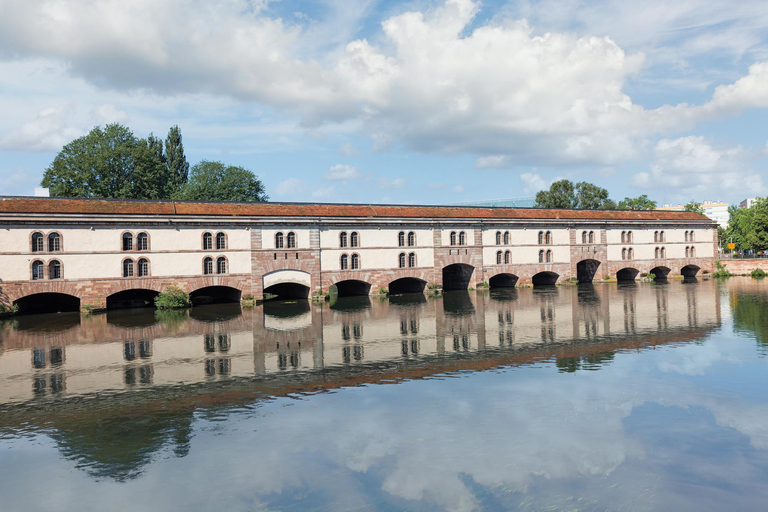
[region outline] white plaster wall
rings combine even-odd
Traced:
[[[275,249],[275,235],[279,232],[283,233],[284,238],[282,250],[287,248],[287,242],[286,237],[289,232],[294,232],[296,235],[296,249],[306,249],[310,248],[310,235],[313,228],[300,227],[282,226],[279,228],[270,228],[262,229],[262,248],[267,249]]]
[[[451,246],[450,239],[450,233],[456,231],[456,247],[459,243],[459,233],[464,230],[465,236],[465,245],[470,246],[474,245],[474,227],[457,227],[455,228],[441,229],[441,234],[442,246],[447,247]]]
[[[510,243],[505,246],[510,247],[519,243],[521,239],[520,234],[523,230],[519,228],[503,227],[505,228],[487,228],[482,231],[483,246],[497,246],[496,241],[496,233],[501,232],[501,244],[497,247],[505,247],[504,242],[504,233],[509,231],[510,239]]]
[[[323,250],[321,254],[321,262],[323,270],[334,271],[340,270],[340,259],[342,254],[347,254],[350,258],[350,271],[351,269],[351,255],[356,252],[360,257],[360,269],[387,269],[398,268],[398,258],[400,253],[406,253],[406,255],[412,252],[416,254],[417,262],[416,260],[417,267],[434,267],[434,251],[430,248],[396,248],[386,249],[367,249],[363,248],[331,249]]]

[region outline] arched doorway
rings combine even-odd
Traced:
[[[670,268],[662,266],[659,266],[651,269],[650,273],[654,274],[656,281],[666,281],[668,277],[669,271],[670,273]]]
[[[267,297],[280,299],[285,298],[290,298],[307,299],[309,296],[310,288],[304,285],[296,283],[281,283],[270,286],[264,289],[265,299]]]
[[[241,299],[241,291],[235,288],[227,286],[209,286],[193,291],[190,295],[190,300],[193,305],[215,304],[222,303],[239,303]]]
[[[681,268],[681,272],[682,276],[687,279],[695,278],[697,274],[700,269],[701,268],[695,265],[687,265]]]
[[[502,273],[494,276],[489,279],[489,284],[490,288],[514,288],[518,280],[518,276],[508,273]]]
[[[107,309],[124,309],[133,308],[154,307],[154,299],[159,295],[158,291],[146,289],[128,289],[112,294],[107,297]]]
[[[370,294],[371,284],[358,280],[345,280],[335,283],[335,285],[337,291],[338,297],[361,296],[366,296]]]
[[[394,295],[406,293],[423,293],[426,286],[427,282],[421,279],[410,277],[405,277],[393,281],[388,285],[389,294]]]
[[[639,273],[639,270],[633,268],[627,267],[629,268],[624,268],[620,270],[616,273],[617,281],[622,282],[633,282],[636,278]]]
[[[278,270],[264,275],[263,278],[263,287],[265,298],[294,298],[305,299],[309,297],[311,284],[310,274],[306,272],[298,270]]]
[[[535,274],[532,278],[532,283],[534,287],[549,286],[554,286],[559,278],[559,274],[552,272],[545,271]]]
[[[442,272],[443,282],[443,290],[467,290],[469,286],[474,269],[472,265],[458,263],[449,265],[443,268]]]
[[[17,299],[14,304],[18,306],[18,314],[25,314],[48,313],[71,312],[78,312],[80,308],[80,298],[68,294],[58,293],[45,293],[38,293],[30,295]]]
[[[600,265],[599,261],[592,259],[588,259],[577,262],[577,279],[579,283],[591,283],[595,276]]]

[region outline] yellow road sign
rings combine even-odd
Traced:
[[[728,249],[735,249],[736,245],[735,243],[729,243],[728,245]]]

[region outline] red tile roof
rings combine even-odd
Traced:
[[[706,217],[692,212],[611,210],[583,210],[489,207],[340,204],[272,203],[191,202],[106,199],[79,199],[24,197],[0,197],[0,213],[43,214],[79,214],[188,216],[202,215],[215,216],[275,217],[400,218],[455,219],[489,219],[510,220],[514,219],[603,220],[645,221],[660,220],[714,222]]]

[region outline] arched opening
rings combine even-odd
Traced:
[[[160,292],[147,289],[130,289],[115,293],[107,297],[107,309],[124,309],[133,308],[154,307],[154,299]]]
[[[579,283],[591,283],[596,275],[600,262],[596,260],[590,259],[586,259],[588,260],[583,260],[577,263],[577,279]]]
[[[652,269],[650,273],[654,274],[656,281],[666,281],[670,271],[669,267],[659,266]]]
[[[549,286],[554,286],[559,278],[559,274],[552,272],[541,272],[536,274],[532,278],[532,283],[534,287]]]
[[[335,283],[337,291],[338,297],[361,296],[367,296],[370,292],[371,284],[358,280],[346,280]]]
[[[193,291],[190,295],[190,300],[193,305],[228,303],[240,302],[241,296],[241,290],[227,286],[209,286]]]
[[[410,308],[423,304],[427,302],[426,296],[422,293],[408,293],[400,295],[394,295],[389,298],[390,305],[399,307]]]
[[[405,277],[392,281],[388,287],[390,295],[394,295],[406,293],[423,293],[426,286],[427,282],[421,279],[409,277]]]
[[[694,265],[687,265],[681,268],[681,274],[685,279],[691,278],[695,278],[697,274],[701,267]]]
[[[354,312],[366,310],[371,308],[371,301],[369,296],[348,296],[344,297],[336,295],[331,297],[329,304],[331,310],[342,312]]]
[[[142,308],[140,309],[122,309],[107,311],[106,316],[106,321],[108,324],[126,328],[141,328],[151,326],[158,322],[154,309]]]
[[[474,270],[473,266],[466,264],[452,264],[443,268],[442,272],[443,282],[443,290],[467,290]]]
[[[502,273],[494,276],[489,279],[489,284],[490,288],[514,288],[519,278],[515,275],[507,273]]]
[[[280,299],[285,298],[290,298],[307,299],[309,296],[310,288],[305,285],[297,283],[285,282],[275,284],[264,289],[264,295],[275,296],[274,298]]]
[[[616,274],[617,281],[622,282],[633,282],[639,273],[639,270],[632,268],[626,268],[619,270]]]
[[[80,298],[71,295],[60,293],[38,293],[23,297],[13,302],[18,306],[18,314],[25,314],[50,313],[71,312],[77,312],[80,308]]]
[[[240,304],[234,303],[223,303],[202,307],[194,307],[188,310],[190,318],[201,322],[210,323],[222,322],[235,319],[242,315],[242,310]],[[159,310],[157,313],[161,313]]]

